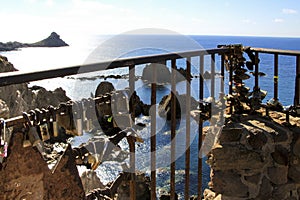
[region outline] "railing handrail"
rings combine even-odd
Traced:
[[[80,65],[61,68],[58,68],[40,71],[25,72],[19,71],[3,73],[0,73],[0,87],[8,85],[17,84],[46,79],[61,77],[79,74],[118,68],[129,66],[142,64],[159,62],[168,60],[199,56],[200,55],[207,55],[216,53],[220,54],[224,53],[229,50],[225,48],[216,48],[214,49],[205,49],[188,51],[171,53],[150,55],[125,58],[121,58],[113,60],[87,64]]]
[[[251,47],[250,50],[256,52],[260,53],[273,54],[277,54],[291,56],[300,56],[300,51],[294,50],[287,50],[277,49],[267,48],[263,48]]]

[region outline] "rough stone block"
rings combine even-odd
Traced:
[[[212,150],[212,155],[207,162],[210,164],[213,169],[218,170],[229,170],[231,169],[244,170],[251,169],[249,170],[256,169],[261,169],[267,162],[268,161],[263,161],[261,156],[259,153],[252,151],[247,150],[244,146],[239,145],[233,146],[228,145],[224,145],[222,146],[218,146]]]
[[[286,166],[281,166],[279,167],[272,167],[268,168],[268,177],[271,182],[277,185],[279,185],[287,183],[288,179],[288,167]]]
[[[220,143],[223,144],[223,143],[238,142],[240,140],[242,132],[243,132],[243,129],[241,128],[225,128],[227,129],[223,129],[219,139]]]
[[[271,199],[273,188],[269,180],[265,177],[262,180],[262,182],[260,188],[259,195],[254,199],[258,200],[262,200]]]
[[[287,184],[281,185],[277,187],[274,187],[273,196],[271,197],[275,200],[279,200],[292,199],[297,196],[297,189],[295,184],[293,183],[289,183]]]
[[[283,147],[279,145],[278,144],[275,148],[275,151],[272,153],[271,154],[272,157],[275,162],[280,165],[288,165],[289,161],[289,154],[288,150]]]
[[[293,147],[293,151],[294,155],[295,155],[299,157],[300,157],[300,136],[296,141]]]
[[[254,129],[254,130],[250,132],[250,133],[247,137],[247,141],[248,143],[253,149],[258,150],[262,149],[262,148],[267,142],[267,138],[263,131],[262,131],[258,129]]]
[[[219,193],[226,196],[231,196],[240,198],[244,198],[248,197],[248,187],[242,183],[240,175],[232,171],[214,171],[211,175],[211,179],[212,183],[211,186],[213,190],[217,193]]]
[[[254,174],[256,175],[249,176],[245,176],[245,180],[248,182],[252,184],[258,185],[261,179],[261,176],[263,175],[259,174]]]
[[[289,168],[288,173],[288,177],[292,180],[299,184],[300,184],[300,171],[295,167],[293,166]]]
[[[277,131],[274,135],[273,133],[272,135],[275,143],[284,142],[288,140],[288,137],[287,132],[280,131],[279,134]]]

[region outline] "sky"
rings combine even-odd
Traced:
[[[13,41],[28,42],[35,42],[48,36],[53,31],[57,32],[62,38],[77,37],[84,37],[87,35],[96,35],[100,34],[109,35],[121,34],[128,31],[132,31],[136,29],[148,28],[165,29],[186,35],[217,35],[262,36],[289,37],[300,37],[300,0],[254,0],[250,1],[230,0],[187,0],[183,1],[171,0],[0,0],[0,17],[1,21],[0,38],[1,42]]]

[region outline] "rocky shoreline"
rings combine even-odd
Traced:
[[[53,32],[52,32],[49,37],[48,37],[45,39],[38,42],[32,43],[26,43],[16,42],[18,41],[4,43],[0,42],[0,51],[9,51],[18,50],[19,48],[34,47],[57,47],[70,46],[65,42],[63,41],[57,33]]]

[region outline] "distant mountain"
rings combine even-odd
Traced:
[[[35,43],[29,43],[31,44],[26,43],[14,42],[10,42],[4,43],[0,42],[0,51],[8,51],[17,50],[18,48],[31,47],[57,47],[70,46],[65,42],[63,41],[57,33],[53,32],[52,32],[49,37],[48,37],[45,39]]]

